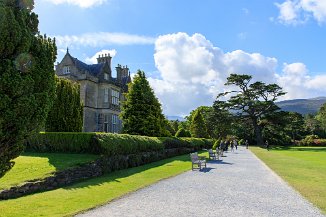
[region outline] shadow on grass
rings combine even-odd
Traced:
[[[21,156],[30,157],[34,157],[47,158],[49,163],[50,164],[56,168],[56,171],[60,171],[68,168],[78,166],[88,162],[90,162],[95,160],[100,157],[98,155],[86,154],[80,154],[60,153],[43,153],[29,152],[25,152],[21,154]]]
[[[155,162],[140,166],[121,170],[105,174],[103,176],[86,180],[69,186],[63,187],[63,189],[70,190],[72,190],[80,188],[89,188],[93,186],[96,186],[101,185],[104,183],[116,182],[120,182],[119,179],[122,179],[133,175],[139,173],[158,167],[165,165],[168,166],[174,166],[170,164],[175,161],[179,161],[188,162],[190,163],[190,159],[189,154],[179,156],[171,158],[170,158]],[[191,169],[191,164],[189,164],[189,169]]]
[[[284,151],[282,150],[287,151],[299,151],[316,152],[326,152],[326,147],[306,147],[290,146],[283,146],[285,147],[280,146],[278,147],[272,147],[271,150]]]

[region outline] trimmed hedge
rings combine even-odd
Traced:
[[[108,156],[125,155],[135,154],[144,152],[161,151],[165,149],[186,148],[190,148],[194,150],[206,149],[211,148],[213,144],[213,140],[210,139],[194,138],[158,137],[151,137],[134,135],[105,133],[68,133],[44,132],[28,140],[26,149],[38,152],[59,152],[82,153],[100,154]]]
[[[94,153],[98,152],[99,147],[92,147],[92,140],[96,133],[90,133],[68,132],[42,132],[36,135],[31,138],[26,142],[26,146],[27,150],[30,150],[38,152],[59,152],[80,153]]]

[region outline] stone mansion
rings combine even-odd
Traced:
[[[57,64],[55,70],[57,75],[77,82],[80,84],[80,99],[84,106],[83,121],[83,132],[108,132],[117,133],[121,132],[122,127],[122,123],[119,118],[120,110],[120,103],[124,98],[123,93],[128,91],[128,87],[127,84],[131,81],[130,74],[128,67],[119,65],[116,68],[117,78],[112,78],[111,61],[112,57],[108,54],[97,57],[97,64],[93,64],[89,65],[71,56],[68,49],[61,62]]]

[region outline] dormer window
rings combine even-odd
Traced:
[[[63,74],[69,74],[70,72],[70,66],[64,66],[63,69]]]
[[[108,73],[104,73],[104,78],[105,80],[109,80],[109,74]]]

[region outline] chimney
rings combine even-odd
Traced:
[[[111,66],[111,60],[112,58],[109,53],[104,55],[102,53],[102,57],[100,54],[99,57],[98,56],[97,60],[98,65],[100,63],[104,63],[108,62],[109,66]]]

